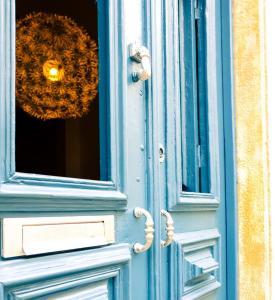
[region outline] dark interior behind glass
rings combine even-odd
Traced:
[[[16,105],[16,171],[19,172],[40,174],[98,180],[100,179],[100,158],[99,125],[99,95],[91,102],[89,112],[80,118],[41,120],[26,113],[20,106]],[[73,20],[85,30],[93,40],[98,41],[98,29],[97,6],[95,0],[80,0],[76,1],[70,0],[16,0],[16,16],[17,20],[24,18],[28,14],[36,12],[42,12],[70,17]]]

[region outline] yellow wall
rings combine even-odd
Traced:
[[[266,87],[265,78],[265,32],[264,21],[265,15],[264,0],[233,0],[233,30],[235,81],[236,128],[237,165],[238,187],[238,211],[239,233],[239,300],[254,300],[270,299],[269,289],[270,283],[269,250],[269,196],[267,148]]]

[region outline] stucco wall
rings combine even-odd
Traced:
[[[235,85],[236,127],[238,198],[239,248],[239,300],[253,300],[270,299],[270,282],[269,219],[269,187],[267,134],[267,113],[265,47],[265,13],[264,0],[233,0],[233,29]]]

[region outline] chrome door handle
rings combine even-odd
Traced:
[[[151,67],[149,50],[145,47],[134,43],[129,45],[129,54],[131,59],[136,62],[141,64],[141,68],[137,71],[132,74],[132,78],[134,82],[136,82],[140,80],[144,81],[149,79],[151,76]]]
[[[166,247],[170,245],[173,242],[174,238],[174,223],[172,217],[170,213],[164,210],[161,210],[161,216],[167,217],[166,218],[166,225],[167,239],[165,240],[161,240],[161,247]]]
[[[146,242],[145,244],[137,243],[134,244],[133,249],[135,253],[141,253],[146,251],[151,247],[154,237],[154,223],[152,218],[149,212],[143,208],[137,207],[134,210],[134,216],[137,218],[139,218],[144,215],[146,217],[145,230],[145,238]]]

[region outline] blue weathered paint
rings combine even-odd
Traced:
[[[184,260],[181,256],[186,232],[195,235],[194,245],[207,240],[207,229],[218,228],[219,234],[215,238],[215,258],[219,263],[219,270],[215,272],[215,280],[202,288],[194,287],[194,293],[211,293],[211,299],[236,299],[236,226],[234,150],[234,129],[232,91],[231,4],[213,0],[205,0],[208,10],[206,35],[201,37],[207,45],[207,70],[205,91],[208,101],[210,176],[211,188],[210,193],[184,192],[181,187],[185,179],[198,188],[198,174],[194,176],[182,169],[186,144],[182,142],[182,121],[184,112],[181,108],[180,102],[184,96],[183,89],[184,72],[195,68],[195,63],[182,60],[188,48],[184,29],[178,25],[190,22],[187,9],[181,14],[182,0],[147,1],[143,0],[128,1],[98,0],[99,14],[99,49],[101,82],[99,86],[100,92],[100,112],[106,115],[101,119],[101,165],[102,181],[96,181],[17,173],[15,167],[15,0],[0,0],[0,217],[85,215],[114,214],[116,219],[116,245],[81,251],[66,252],[53,255],[5,260],[0,260],[0,299],[36,299],[50,295],[58,295],[65,290],[74,295],[75,286],[83,285],[85,293],[91,297],[101,297],[114,300],[123,299],[177,300],[184,294],[184,270],[180,264]],[[132,83],[131,74],[136,65],[128,57],[128,44],[137,41],[149,48],[151,54],[152,78],[146,82]],[[130,250],[134,242],[144,242],[144,218],[136,219],[133,215],[133,209],[138,206],[143,207],[153,215],[155,226],[155,237],[152,248],[145,254],[135,254]],[[175,222],[177,240],[172,247],[160,249],[160,241],[165,235],[165,219],[160,217],[160,209],[170,210]],[[197,92],[194,86],[198,86],[192,72],[189,82],[191,94]],[[165,162],[159,163],[159,144],[164,145]],[[186,142],[194,142],[196,138],[188,133]],[[191,9],[194,3],[190,0],[183,4]],[[207,131],[206,127],[199,129]]]
[[[187,173],[182,172],[182,160],[188,165],[188,155],[182,148],[187,148],[186,143],[182,143],[180,138],[182,129],[180,123],[181,115],[187,112],[180,110],[180,98],[189,96],[183,94],[184,84],[180,84],[180,80],[186,77],[185,72],[189,69],[188,93],[191,98],[195,97],[196,91],[194,87],[196,83],[190,70],[194,68],[194,63],[191,59],[194,51],[192,44],[192,33],[186,35],[183,27],[189,25],[192,15],[191,11],[186,17],[185,13],[191,10],[193,0],[184,2],[184,9],[181,1],[165,1],[165,42],[166,84],[165,88],[166,94],[166,116],[167,126],[166,130],[167,144],[167,206],[173,213],[177,233],[192,232],[209,228],[218,228],[221,235],[220,242],[221,251],[219,255],[220,269],[217,275],[218,280],[221,284],[221,288],[212,295],[213,299],[226,299],[227,292],[232,288],[235,266],[228,266],[227,244],[234,239],[234,234],[228,234],[226,221],[228,217],[227,207],[234,208],[234,170],[232,118],[232,110],[227,111],[224,107],[232,106],[231,93],[226,90],[231,88],[230,84],[226,86],[226,80],[223,75],[226,69],[226,79],[231,73],[228,52],[224,52],[224,40],[227,40],[226,45],[230,45],[229,27],[223,28],[227,23],[221,20],[225,13],[228,21],[230,19],[230,10],[220,5],[219,1],[212,0],[205,1],[207,11],[206,22],[206,30],[205,34],[207,71],[205,91],[208,99],[208,117],[211,190],[209,194],[203,193],[187,193],[182,191],[182,184]],[[170,256],[170,299],[177,299],[183,294],[182,280],[176,280],[176,270],[180,260],[171,251]],[[186,51],[190,51],[190,59],[185,66],[186,61],[182,62],[182,58]],[[234,254],[231,260],[235,264],[236,251],[235,244],[233,241]],[[235,210],[231,210],[230,215],[234,224]],[[226,171],[228,167],[232,176],[230,180]],[[195,143],[195,138],[187,139],[182,139]],[[236,295],[230,291],[231,299],[235,299]],[[227,279],[230,275],[231,280],[227,286]],[[224,59],[228,60],[224,70]],[[190,129],[193,133],[193,125],[189,124]],[[185,41],[184,51],[181,46]],[[196,190],[195,178],[193,189]],[[190,114],[196,114],[193,109]],[[226,124],[225,120],[232,120]],[[196,165],[195,159],[192,166]],[[232,133],[227,134],[228,130]],[[233,249],[230,252],[232,256]]]
[[[107,56],[108,73],[103,82],[108,87],[109,93],[102,92],[102,97],[104,104],[109,106],[110,112],[108,116],[110,124],[107,137],[109,141],[108,161],[102,165],[110,164],[104,177],[109,177],[110,182],[86,180],[29,174],[16,173],[15,166],[15,89],[15,0],[10,1],[1,1],[2,8],[0,15],[2,25],[1,43],[4,47],[0,58],[3,63],[1,86],[3,93],[1,99],[1,134],[2,138],[0,148],[1,165],[0,172],[0,195],[2,211],[11,211],[10,204],[13,200],[17,211],[44,211],[57,211],[62,207],[66,210],[108,210],[112,209],[116,210],[125,209],[127,204],[126,197],[123,193],[126,180],[124,158],[126,154],[126,134],[124,101],[127,88],[127,48],[125,44],[123,18],[123,0],[119,1],[114,4],[111,0],[108,6],[105,1],[98,1],[99,11],[105,10],[105,16],[108,16],[108,30],[104,27],[105,23],[99,18],[100,42],[105,41],[106,47],[99,45],[103,48],[100,53],[100,57],[105,60]],[[49,206],[41,204],[37,207],[35,198],[49,200]],[[103,141],[101,150],[106,149]],[[83,203],[81,199],[90,200]],[[78,197],[81,201],[75,201]],[[30,205],[33,200],[34,206]],[[121,82],[118,86],[117,81]]]
[[[224,125],[225,147],[225,195],[227,200],[226,203],[226,229],[227,257],[226,261],[227,265],[227,284],[228,288],[227,293],[227,299],[238,299],[238,252],[237,241],[238,237],[237,212],[237,203],[236,182],[237,178],[236,174],[235,141],[235,118],[234,103],[233,80],[234,76],[233,63],[233,43],[232,8],[232,1],[221,1],[221,21],[222,57],[222,74],[224,113]]]

